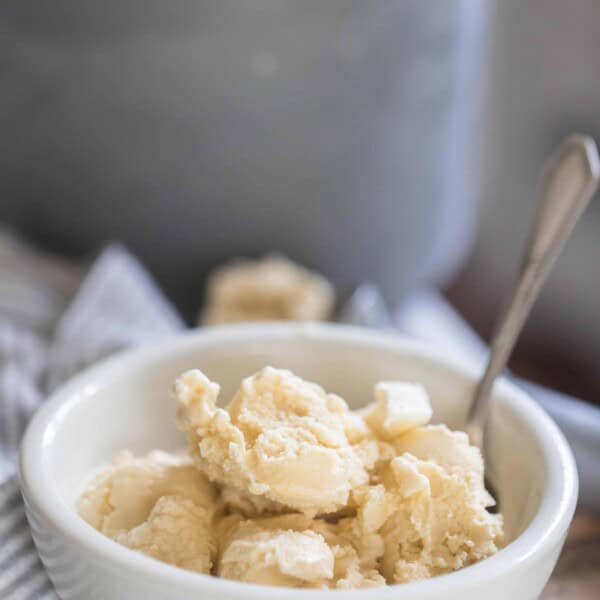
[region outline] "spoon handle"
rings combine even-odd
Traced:
[[[490,354],[485,372],[478,385],[470,412],[467,428],[473,443],[481,447],[484,426],[489,408],[490,393],[494,380],[504,368],[534,302],[540,290],[571,232],[597,189],[600,176],[600,161],[595,143],[590,137],[574,134],[565,139],[544,166],[539,189],[539,194],[534,221],[529,233],[519,272],[504,308],[496,324],[490,345]]]

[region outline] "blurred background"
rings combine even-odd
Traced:
[[[89,257],[109,240],[122,241],[141,259],[190,323],[200,303],[206,272],[234,255],[256,256],[275,249],[324,274],[342,287],[373,279],[395,306],[412,290],[427,284],[441,287],[459,311],[486,339],[504,291],[511,279],[533,207],[535,182],[544,158],[566,133],[577,129],[597,136],[600,130],[598,69],[600,5],[595,0],[507,2],[446,0],[429,7],[416,0],[353,1],[209,0],[110,0],[103,2],[4,0],[0,7],[0,221],[41,248],[76,258]],[[577,230],[539,302],[515,354],[513,368],[531,378],[593,402],[600,398],[600,321],[596,316],[600,295],[600,204],[595,203]]]
[[[544,159],[566,134],[572,131],[587,132],[598,141],[600,137],[600,115],[597,110],[600,88],[597,77],[600,42],[596,26],[600,18],[600,4],[592,0],[577,0],[567,3],[556,0],[534,0],[527,2],[496,2],[494,15],[492,51],[489,64],[489,84],[484,125],[485,136],[479,228],[476,244],[463,271],[447,290],[450,298],[482,335],[488,337],[502,291],[509,283],[520,252],[520,245],[532,216],[536,179]],[[513,357],[513,368],[528,377],[596,403],[600,402],[600,321],[596,315],[600,302],[600,204],[597,197],[580,223],[542,293]]]

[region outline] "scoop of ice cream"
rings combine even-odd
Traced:
[[[477,447],[470,445],[467,434],[460,431],[451,431],[446,425],[432,425],[425,427],[418,427],[393,441],[396,452],[400,455],[407,452],[419,459],[434,462],[450,472],[457,472],[472,479],[476,482],[483,484],[484,463],[481,453]]]
[[[198,505],[188,499],[177,496],[161,496],[155,504],[146,521],[128,531],[122,531],[113,538],[121,544],[164,562],[189,570],[209,574],[212,564],[211,558],[215,553],[215,543],[210,530],[210,524],[212,517],[212,510]]]
[[[381,585],[386,583],[376,570],[362,568],[357,552],[347,540],[335,531],[336,525],[317,519],[310,519],[300,515],[284,515],[265,519],[240,521],[234,517],[221,530],[227,531],[218,567],[218,576],[240,581],[292,587],[334,588],[343,589]]]
[[[387,381],[377,383],[374,388],[375,394],[375,402],[365,410],[364,419],[369,426],[383,439],[388,440],[395,438],[413,428],[427,424],[432,416],[432,409],[426,392],[422,385],[400,381]]]
[[[390,462],[382,476],[385,488],[385,512],[389,514],[380,530],[384,545],[381,563],[382,572],[389,583],[401,583],[425,578],[456,570],[496,553],[501,543],[503,526],[501,516],[491,514],[485,509],[494,501],[484,488],[482,459],[478,449],[470,445],[464,433],[452,432],[444,426],[429,426],[412,430],[394,442],[399,455]]]
[[[288,530],[277,530],[265,531],[250,522],[247,527],[240,530],[234,540],[228,545],[219,562],[219,575],[225,578],[246,582],[282,586],[298,587],[305,583],[312,583],[333,577],[334,558],[331,550],[321,535],[309,530],[299,532]]]
[[[177,425],[187,434],[191,454],[197,466],[212,480],[238,491],[238,495],[260,496],[288,510],[296,510],[311,515],[333,512],[346,505],[352,487],[368,483],[368,476],[360,456],[355,452],[346,435],[346,428],[354,429],[346,403],[339,397],[325,392],[321,387],[301,379],[289,371],[267,367],[244,381],[227,409],[216,408],[218,388],[199,370],[187,371],[175,383],[175,394],[178,405]]]
[[[196,469],[188,458],[181,458],[160,452],[154,452],[142,458],[134,458],[131,453],[124,452],[110,465],[106,467],[88,484],[79,501],[78,512],[88,523],[106,535],[123,544],[165,561],[189,569],[209,573],[214,552],[210,527],[215,507],[215,491],[205,476]]]
[[[241,260],[224,266],[214,272],[208,281],[206,303],[201,320],[206,324],[246,321],[267,320],[325,320],[330,316],[334,301],[333,287],[325,278],[300,266],[281,256],[268,256],[259,260]]]

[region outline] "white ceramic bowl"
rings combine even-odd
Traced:
[[[323,600],[333,594],[366,600],[438,600],[442,598],[469,600],[532,600],[537,598],[555,565],[576,505],[577,479],[572,454],[557,427],[527,395],[503,380],[495,388],[490,434],[491,455],[499,481],[500,505],[505,517],[508,544],[497,555],[457,572],[413,584],[347,592],[281,589],[233,582],[180,570],[127,549],[102,536],[77,516],[74,506],[84,480],[96,466],[111,459],[119,449],[128,448],[138,453],[159,447],[172,451],[185,443],[174,425],[174,407],[168,391],[175,377],[184,370],[197,366],[223,385],[222,398],[228,398],[243,378],[267,364],[289,368],[343,396],[354,409],[371,400],[373,383],[382,379],[407,379],[421,382],[429,390],[436,420],[458,429],[463,422],[477,374],[428,348],[404,339],[367,330],[331,325],[262,324],[212,328],[181,336],[154,347],[116,356],[74,378],[53,395],[32,420],[22,443],[20,470],[27,513],[40,554],[62,599],[93,600],[189,600],[194,599]]]

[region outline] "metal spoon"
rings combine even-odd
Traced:
[[[519,272],[504,309],[499,316],[490,345],[490,353],[486,369],[477,387],[469,414],[466,430],[472,443],[483,451],[488,475],[493,483],[494,477],[485,453],[485,435],[490,406],[491,391],[495,379],[505,367],[520,332],[536,298],[571,232],[597,189],[600,177],[600,162],[596,145],[590,137],[574,134],[565,139],[547,162],[542,173],[539,197],[534,221],[530,230]]]

